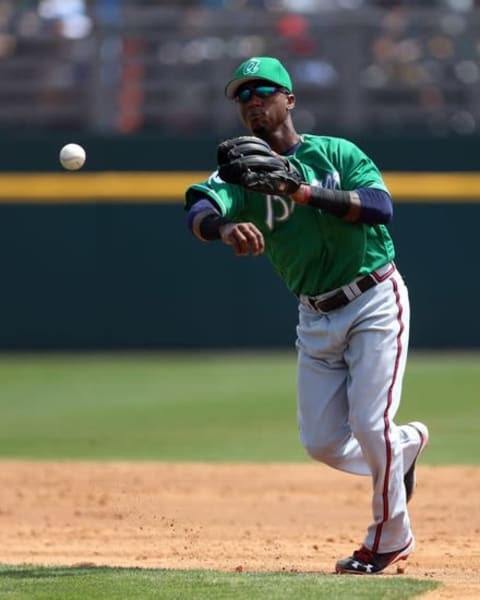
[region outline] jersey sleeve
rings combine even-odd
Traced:
[[[373,188],[382,190],[388,193],[390,193],[384,182],[381,173],[373,161],[359,148],[353,143],[343,139],[337,139],[337,145],[334,150],[334,160],[338,167],[341,179],[341,187],[345,190],[353,190],[361,188]]]
[[[206,181],[191,186],[186,190],[185,199],[185,209],[188,210],[199,198],[208,198],[217,206],[222,216],[234,220],[242,210],[245,202],[245,194],[241,188],[225,182],[220,178],[217,171],[214,171]]]

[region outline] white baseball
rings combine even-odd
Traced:
[[[81,168],[84,164],[86,159],[86,153],[83,147],[77,144],[73,143],[69,143],[62,147],[59,154],[59,159],[61,164],[65,169],[70,170],[77,170]]]

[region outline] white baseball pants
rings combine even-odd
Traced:
[[[327,313],[321,313],[300,303],[297,333],[298,367],[298,420],[301,440],[307,451],[313,458],[340,470],[355,474],[373,476],[373,522],[368,528],[364,544],[373,551],[382,553],[398,550],[408,544],[413,537],[407,510],[403,478],[418,452],[419,440],[413,428],[395,426],[394,418],[399,406],[407,354],[410,310],[407,288],[397,270],[390,277],[365,292],[343,307]]]

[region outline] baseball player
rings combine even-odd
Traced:
[[[407,506],[415,486],[415,462],[428,441],[428,428],[419,421],[400,426],[393,422],[400,402],[409,334],[409,302],[407,289],[394,263],[394,245],[386,226],[392,218],[392,200],[376,165],[356,145],[344,139],[297,133],[292,120],[295,100],[291,78],[284,66],[274,57],[253,57],[239,65],[225,87],[225,95],[236,103],[241,120],[250,134],[222,142],[217,149],[218,168],[206,181],[190,186],[186,192],[187,221],[194,235],[203,241],[220,240],[232,247],[238,256],[267,254],[276,272],[298,299],[299,315],[296,346],[298,351],[297,387],[298,421],[301,440],[310,456],[336,469],[373,478],[372,519],[360,549],[335,564],[338,573],[374,574],[409,556],[415,547]]]

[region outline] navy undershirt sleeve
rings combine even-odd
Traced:
[[[202,212],[208,209],[212,209],[216,211],[220,214],[220,212],[214,203],[214,202],[209,199],[205,198],[200,198],[189,208],[187,215],[187,224],[189,229],[192,230],[193,221],[195,217],[198,213]]]
[[[391,222],[393,215],[393,207],[391,198],[389,194],[383,190],[372,188],[360,188],[356,190],[360,199],[361,207],[360,219],[357,221],[369,224],[387,224]]]

